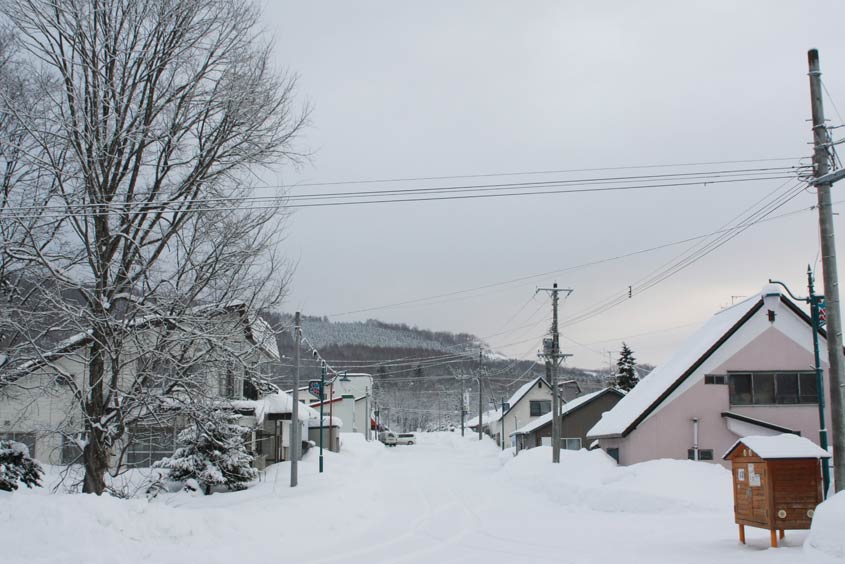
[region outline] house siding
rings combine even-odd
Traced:
[[[504,433],[505,447],[511,447],[510,434],[516,430],[532,421],[539,416],[530,416],[530,402],[533,400],[547,400],[551,401],[552,397],[551,390],[544,381],[538,380],[526,394],[513,406],[501,420],[494,423],[491,427],[491,432],[495,437],[499,446],[501,446],[502,428],[502,424],[504,421]]]
[[[586,404],[579,407],[571,413],[562,415],[561,438],[581,438],[582,448],[588,448],[591,441],[587,437],[587,433],[598,421],[604,413],[612,409],[621,398],[617,393],[607,392]],[[551,422],[535,430],[526,440],[526,444],[531,447],[541,446],[543,438],[551,438]]]

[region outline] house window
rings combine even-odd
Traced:
[[[714,454],[713,449],[698,449],[698,461],[712,461],[714,458]],[[688,460],[695,460],[695,449],[690,448],[692,449],[688,449]]]
[[[83,452],[79,445],[81,440],[85,436],[81,433],[79,434],[62,436],[61,464],[75,464],[82,463],[82,456]]]
[[[175,429],[171,427],[152,427],[140,426],[130,428],[130,438],[131,442],[127,451],[126,464],[130,467],[150,467],[152,463],[172,455],[175,449]]]
[[[234,370],[231,366],[227,366],[225,376],[225,380],[224,384],[223,395],[225,398],[234,399],[235,397],[235,374]]]
[[[251,400],[258,400],[259,396],[258,390],[253,382],[249,380],[245,379],[243,385],[243,393],[244,399]]]
[[[817,389],[815,372],[743,372],[741,373],[729,373],[728,378],[731,405],[771,405],[812,404],[817,403]]]
[[[0,440],[15,441],[23,444],[27,446],[31,458],[36,458],[36,437],[35,433],[27,432],[8,432],[6,433],[0,433]]]
[[[530,416],[540,416],[545,414],[551,412],[551,400],[530,400]]]
[[[568,450],[581,450],[581,438],[561,438],[561,448]]]
[[[704,383],[708,385],[723,385],[727,383],[725,375],[705,375]]]
[[[612,457],[618,464],[620,459],[619,456],[619,448],[617,447],[610,447],[606,449],[606,453],[611,457]]]

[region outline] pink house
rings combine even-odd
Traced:
[[[809,316],[774,285],[769,285],[759,294],[717,313],[702,327],[667,361],[652,372],[600,419],[587,435],[621,464],[627,465],[658,458],[693,459],[721,462],[721,455],[740,438],[751,435],[798,434],[819,444],[819,421],[811,323]],[[826,341],[823,334],[820,341],[824,373],[825,397],[830,398],[829,391]],[[830,428],[829,409],[826,424]]]

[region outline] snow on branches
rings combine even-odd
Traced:
[[[214,409],[206,412],[204,419],[198,419],[189,427],[180,433],[176,441],[179,446],[172,456],[156,462],[153,467],[169,470],[170,479],[181,482],[196,480],[202,487],[206,495],[211,494],[213,486],[223,486],[230,490],[241,490],[247,488],[247,483],[258,478],[258,471],[251,466],[254,458],[245,448],[243,437],[250,429],[237,424],[238,415],[224,409]]]
[[[43,469],[37,461],[31,458],[27,446],[19,442],[13,441],[0,440],[0,490],[7,491],[17,490],[19,482],[30,488],[34,486],[41,486],[40,480],[43,475]]]

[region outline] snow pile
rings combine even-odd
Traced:
[[[551,447],[538,447],[524,451],[506,463],[503,472],[513,485],[527,488],[572,510],[583,508],[604,512],[655,513],[698,511],[719,511],[730,512],[732,507],[731,473],[718,465],[666,459],[647,462],[627,467],[617,466],[614,460],[600,450],[561,451],[560,465],[551,464]]]
[[[812,522],[810,534],[805,543],[805,547],[811,551],[818,551],[837,558],[845,560],[845,492],[840,492],[817,507]]]

